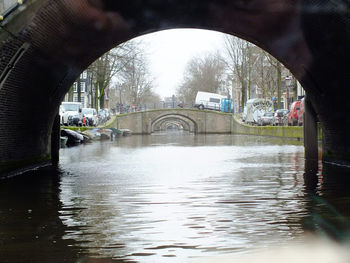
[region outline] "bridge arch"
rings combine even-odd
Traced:
[[[184,126],[179,122],[165,122],[162,126],[166,127],[163,129],[162,127],[162,130],[166,130],[165,131],[169,129],[170,128],[175,126],[177,129],[178,130],[187,130],[186,128],[184,129]]]
[[[0,80],[0,173],[19,167],[50,160],[52,131],[60,103],[73,82],[88,65],[105,52],[121,43],[146,33],[173,28],[197,28],[213,30],[238,36],[259,46],[270,53],[287,66],[300,82],[306,91],[312,107],[322,123],[324,129],[323,144],[323,156],[325,160],[345,162],[350,163],[350,122],[348,115],[350,108],[348,87],[350,74],[348,64],[350,58],[349,8],[345,3],[334,9],[327,1],[297,1],[293,0],[279,1],[264,0],[248,1],[179,0],[171,1],[139,1],[133,0],[126,2],[107,0],[88,1],[84,0],[27,0],[24,8],[16,10],[1,22],[0,43],[1,54],[0,67],[1,71]]]
[[[154,126],[154,131],[165,131],[167,130],[169,126],[175,125],[180,131],[180,129],[185,131],[189,131],[191,130],[189,124],[179,119],[166,119],[163,121],[159,122],[159,124],[155,125]],[[153,132],[152,130],[151,132]]]
[[[212,133],[216,133],[227,134],[232,132],[232,114],[223,113],[214,111],[202,111],[195,109],[184,109],[180,108],[178,109],[166,109],[152,110],[140,112],[136,112],[122,115],[117,117],[116,128],[122,129],[127,128],[132,130],[134,134],[149,134],[160,129],[160,125],[172,121],[181,122],[190,132],[207,134]]]
[[[196,122],[196,121],[189,117],[181,114],[176,114],[170,113],[172,114],[165,114],[158,117],[151,122],[151,133],[155,131],[155,127],[158,125],[162,125],[162,123],[170,121],[177,121],[181,123],[183,125],[191,132],[198,133],[198,125]]]

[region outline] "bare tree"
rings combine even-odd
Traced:
[[[260,92],[261,97],[267,99],[271,99],[274,95],[276,91],[276,68],[271,65],[270,59],[271,59],[269,54],[260,48],[256,47],[255,53],[257,56],[257,63],[254,64],[253,69],[253,82],[257,87]]]
[[[154,85],[148,67],[148,62],[144,54],[141,46],[133,42],[129,42],[129,52],[123,56],[122,60],[123,62],[123,66],[118,74],[118,79],[122,84],[123,89],[123,93],[128,103],[138,105],[144,102],[146,98],[153,95],[152,90]]]
[[[152,91],[149,91],[147,95],[142,98],[142,105],[145,106],[146,109],[156,109],[161,108],[161,97],[156,93]]]
[[[95,88],[95,92],[90,92],[93,96],[93,104],[96,109],[99,103],[101,108],[104,108],[106,93],[107,95],[109,89],[112,82],[113,77],[115,77],[117,73],[121,71],[127,62],[128,56],[134,46],[130,42],[126,42],[109,51],[104,54],[89,66],[88,70],[90,73],[92,83]]]
[[[202,58],[200,57],[195,57],[190,60],[186,67],[183,81],[177,91],[177,96],[183,103],[188,104],[194,101],[196,95],[198,91],[203,91],[217,93],[220,89],[224,81],[225,65],[224,61],[221,56],[217,53],[212,53]]]
[[[100,107],[104,109],[105,95],[106,91],[111,83],[111,80],[116,70],[117,57],[115,55],[114,50],[110,50],[99,58],[92,64],[90,65],[89,69],[92,74],[92,79],[95,89],[95,95],[93,99],[95,107],[97,106],[99,100]]]
[[[241,101],[241,105],[244,106],[246,100],[250,98],[251,89],[252,83],[252,70],[254,63],[256,63],[257,58],[254,54],[253,49],[253,45],[246,41],[230,35],[225,35],[224,38],[226,53],[226,61],[227,65],[231,72],[232,76],[237,78],[241,86],[241,94],[242,92]]]
[[[271,66],[272,66],[275,68],[276,80],[277,98],[277,108],[280,109],[281,107],[281,95],[282,77],[282,69],[283,65],[276,59],[271,55],[267,53],[266,53],[267,54],[266,56]]]
[[[261,94],[263,98],[271,98],[277,95],[277,107],[281,109],[282,72],[286,70],[282,64],[268,53],[256,46],[244,40],[232,36],[226,35],[224,38],[226,50],[226,63],[231,72],[231,75],[239,81],[241,88],[241,105],[244,106],[246,100],[251,98],[251,91],[252,87],[256,86],[262,94]]]

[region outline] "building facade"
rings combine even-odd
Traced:
[[[82,105],[83,108],[91,107],[91,82],[89,76],[89,74],[87,70],[86,70],[81,73],[81,74],[77,80],[73,83],[73,96],[70,96],[69,91],[65,96],[64,101],[68,101],[79,102],[78,89],[79,87],[78,82],[80,82],[80,101]]]

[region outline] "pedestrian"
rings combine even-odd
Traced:
[[[83,126],[87,126],[86,122],[86,118],[87,117],[83,116],[82,123]]]

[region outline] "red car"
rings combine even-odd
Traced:
[[[292,125],[294,126],[298,124],[298,113],[300,109],[300,101],[296,101],[292,103],[290,107],[290,111],[288,115],[288,124],[289,126]]]

